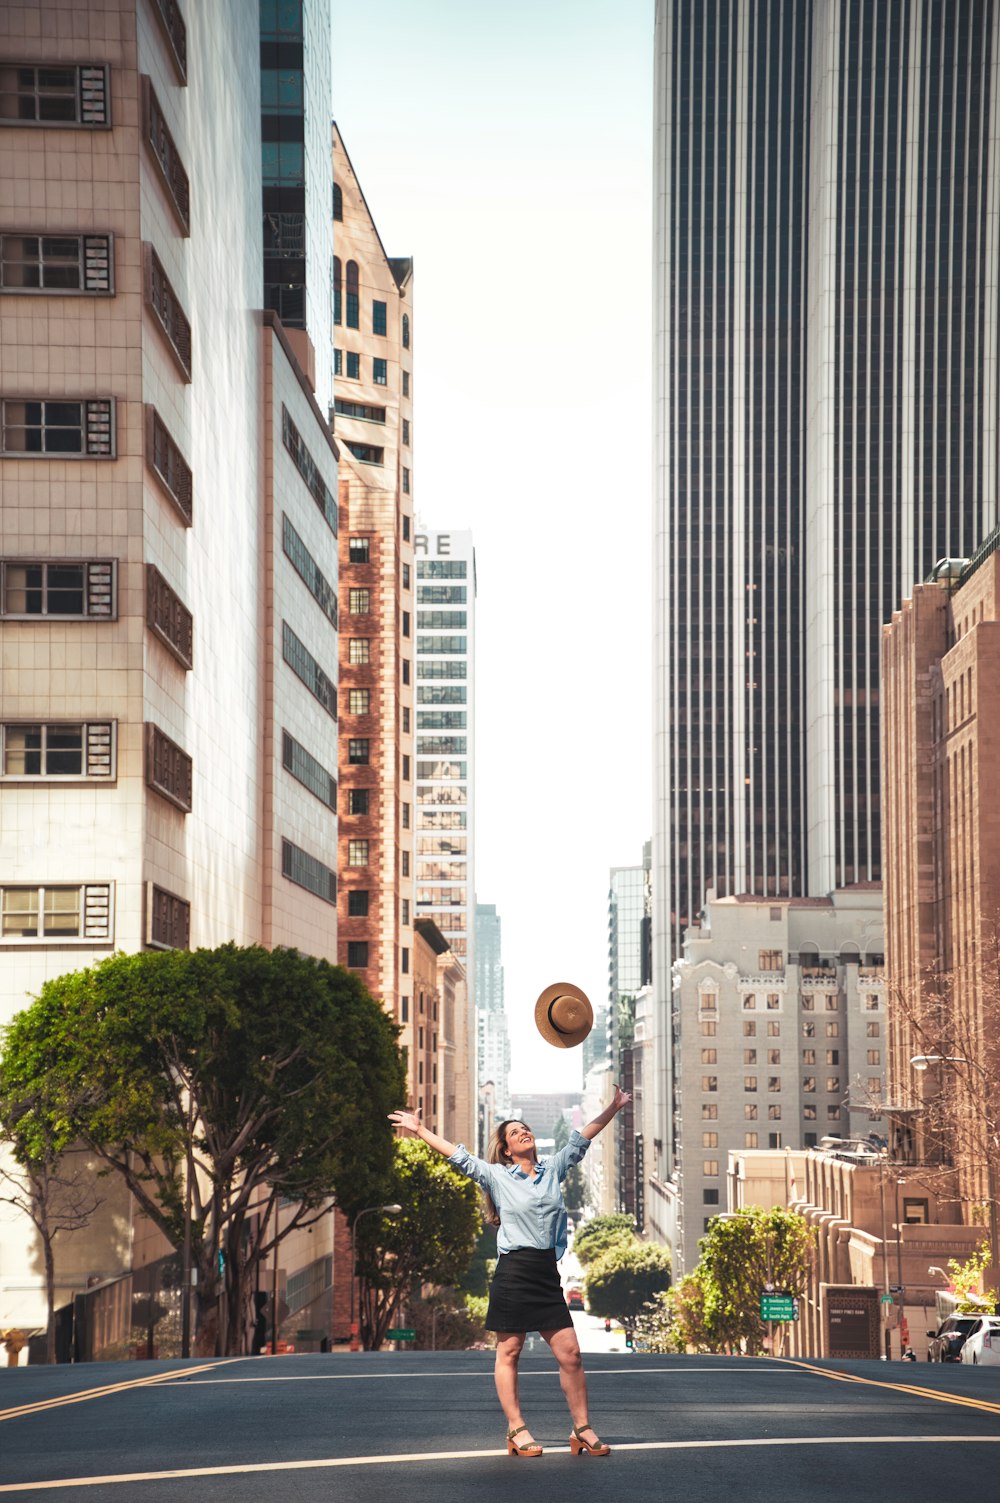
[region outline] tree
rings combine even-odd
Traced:
[[[634,1216],[626,1214],[612,1214],[592,1218],[576,1231],[573,1241],[573,1252],[583,1267],[616,1244],[637,1241]]]
[[[35,1002],[10,1025],[0,1063],[0,1102],[29,1103],[18,1122],[28,1153],[59,1151],[80,1138],[106,1166],[122,1175],[143,1210],[179,1252],[189,1238],[192,1263],[197,1270],[198,1350],[241,1351],[256,1270],[280,1240],[327,1212],[331,1196],[349,1213],[384,1193],[392,1166],[392,1135],[386,1114],[404,1098],[404,1075],[393,1023],[352,973],[292,950],[226,945],[217,949],[116,955],[99,966],[47,982]]]
[[[387,1203],[399,1203],[402,1213],[392,1217],[369,1216],[358,1222],[356,1238],[356,1266],[361,1278],[361,1335],[365,1350],[379,1350],[398,1312],[425,1281],[438,1286],[452,1286],[466,1273],[482,1226],[475,1183],[451,1168],[445,1159],[417,1138],[397,1140],[393,1171],[386,1194]]]
[[[670,1250],[661,1244],[645,1243],[634,1239],[611,1246],[589,1264],[586,1276],[586,1290],[589,1309],[594,1316],[619,1319],[627,1329],[632,1328],[644,1307],[669,1286],[671,1267]]]
[[[990,1311],[1000,1309],[1000,1296],[997,1289],[986,1286],[985,1270],[991,1263],[990,1244],[984,1240],[965,1262],[953,1258],[948,1261],[948,1270],[951,1276],[951,1287],[959,1300],[956,1308],[959,1313],[981,1314],[985,1309]]]
[[[706,1291],[698,1269],[682,1278],[678,1284],[656,1295],[637,1317],[634,1328],[636,1339],[643,1349],[652,1353],[668,1353],[705,1352],[715,1350],[713,1336],[708,1327],[705,1308]]]
[[[55,1239],[60,1234],[84,1229],[102,1202],[89,1166],[71,1151],[57,1152],[50,1145],[42,1150],[36,1140],[30,1156],[19,1138],[15,1113],[10,1111],[10,1122],[3,1121],[0,1143],[6,1141],[11,1147],[14,1166],[0,1167],[0,1201],[19,1210],[32,1221],[41,1243],[45,1272],[47,1311],[46,1344],[46,1364],[56,1363],[55,1292]]]
[[[712,1350],[741,1349],[755,1355],[763,1351],[767,1329],[759,1314],[761,1293],[769,1286],[777,1292],[803,1298],[812,1264],[816,1233],[801,1216],[782,1208],[762,1209],[751,1206],[731,1216],[714,1216],[701,1243],[701,1260],[694,1271],[704,1292],[702,1323]]]

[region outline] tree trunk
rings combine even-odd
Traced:
[[[44,1253],[46,1284],[47,1309],[46,1352],[46,1363],[52,1365],[56,1363],[55,1293],[55,1276],[52,1238],[46,1227],[39,1227]]]

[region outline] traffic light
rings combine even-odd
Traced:
[[[634,1345],[634,1339],[632,1330],[626,1328],[625,1333],[625,1344],[627,1349],[633,1349]]]

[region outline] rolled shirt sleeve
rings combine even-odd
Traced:
[[[571,1133],[568,1142],[559,1150],[546,1160],[546,1165],[554,1170],[560,1182],[564,1180],[570,1168],[581,1162],[591,1146],[591,1141],[575,1128]]]
[[[483,1189],[492,1195],[494,1183],[494,1166],[470,1153],[464,1144],[459,1143],[447,1160],[458,1172],[475,1181]]]

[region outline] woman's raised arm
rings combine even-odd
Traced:
[[[446,1157],[450,1157],[456,1152],[456,1145],[433,1133],[422,1124],[420,1110],[413,1111],[407,1110],[399,1110],[389,1114],[389,1120],[395,1125],[413,1132],[433,1149]]]

